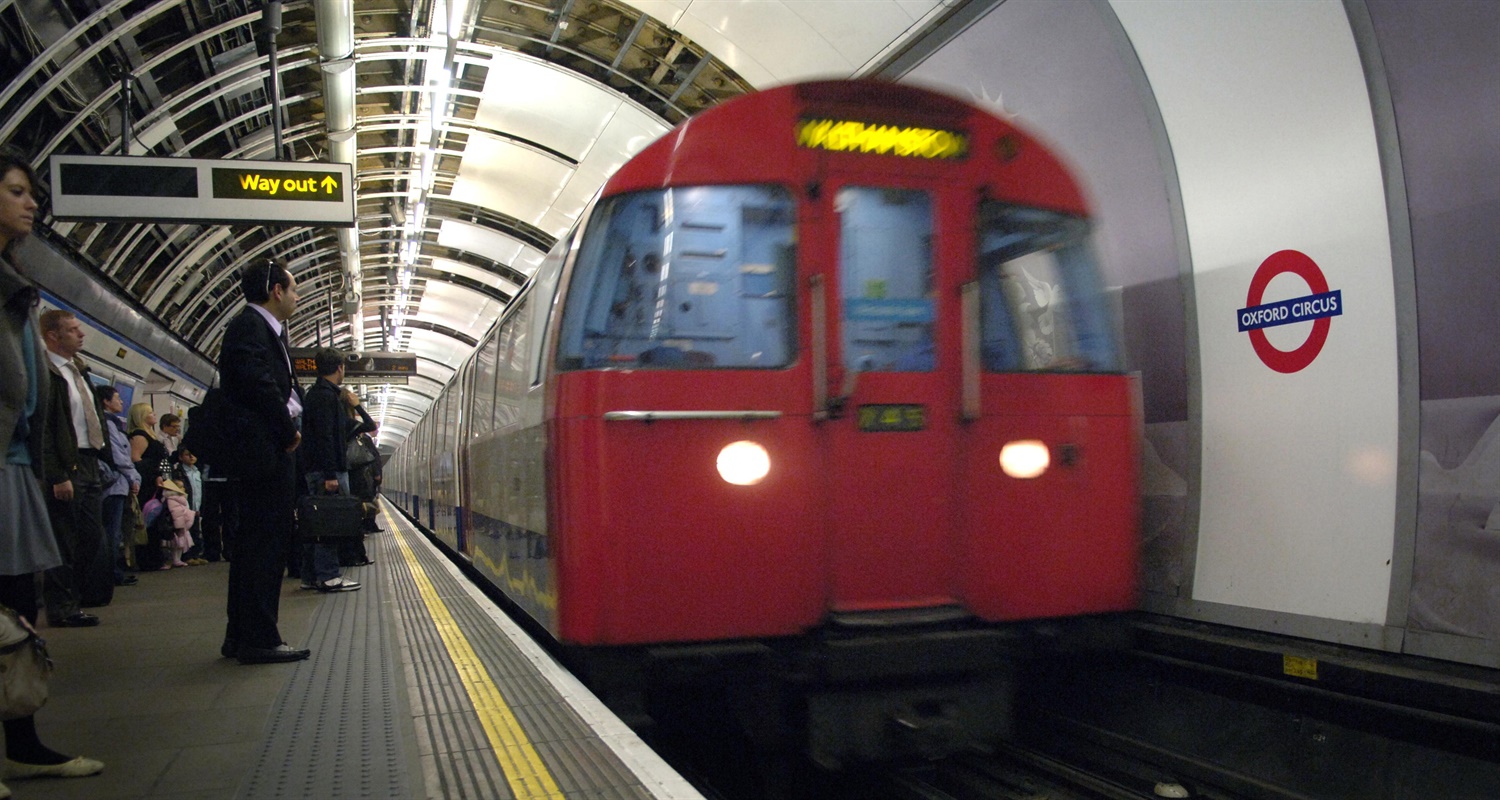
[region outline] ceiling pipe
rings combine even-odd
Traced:
[[[336,163],[348,163],[354,167],[356,185],[350,189],[357,192],[357,167],[355,88],[356,73],[354,51],[353,0],[315,0],[316,27],[323,80],[324,111],[327,128],[329,160]],[[362,270],[360,260],[359,232],[357,227],[338,230],[339,247],[345,281],[341,309],[348,319],[352,351],[359,352],[364,349],[364,323],[362,305]]]

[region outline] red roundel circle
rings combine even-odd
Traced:
[[[1305,254],[1294,250],[1283,250],[1272,254],[1259,266],[1249,287],[1246,300],[1247,308],[1262,305],[1264,291],[1272,279],[1284,273],[1299,275],[1306,282],[1314,295],[1329,292],[1327,280],[1315,262]],[[1309,366],[1320,352],[1326,341],[1331,327],[1331,320],[1328,316],[1313,320],[1311,333],[1302,345],[1291,351],[1281,351],[1270,343],[1263,329],[1257,328],[1247,332],[1255,352],[1262,362],[1275,371],[1288,374],[1297,372]]]

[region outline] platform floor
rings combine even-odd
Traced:
[[[374,565],[344,570],[365,587],[356,593],[326,594],[300,590],[294,578],[283,581],[281,633],[292,644],[312,648],[312,658],[301,663],[246,666],[220,656],[228,565],[223,563],[142,574],[136,586],[119,588],[111,605],[95,610],[103,624],[89,629],[42,629],[56,663],[50,702],[36,717],[43,741],[58,751],[100,758],[107,769],[94,778],[6,780],[16,798],[160,799],[367,798],[696,798],[700,796],[464,578],[408,521],[388,509],[381,519],[382,533],[366,539]]]

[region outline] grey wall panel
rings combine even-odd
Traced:
[[[1489,664],[1500,645],[1500,292],[1495,292],[1496,266],[1500,261],[1500,197],[1500,6],[1471,0],[1432,0],[1418,4],[1396,0],[1365,0],[1386,69],[1407,188],[1416,289],[1421,408],[1418,507],[1408,619],[1408,651]]]
[[[212,384],[216,374],[216,366],[202,354],[162,327],[158,321],[142,313],[141,309],[123,298],[100,279],[56,247],[34,235],[24,241],[16,254],[30,276],[44,289],[144,353],[160,365],[163,373],[184,379],[201,389]]]

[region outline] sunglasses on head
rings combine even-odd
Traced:
[[[272,298],[273,288],[277,283],[275,277],[277,273],[277,266],[274,259],[266,258],[267,273],[266,292],[268,299]]]

